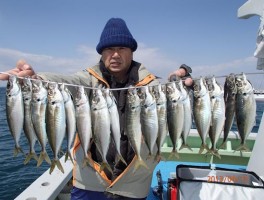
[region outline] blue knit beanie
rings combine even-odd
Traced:
[[[97,51],[100,55],[104,49],[108,47],[126,47],[130,48],[133,52],[137,49],[137,43],[130,32],[124,20],[120,18],[111,18],[106,24],[101,35],[100,40],[96,48]]]

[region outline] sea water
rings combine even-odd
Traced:
[[[6,200],[10,200],[14,199],[26,188],[44,172],[49,168],[49,165],[44,161],[40,167],[36,167],[37,163],[35,160],[32,160],[26,165],[23,164],[25,157],[21,154],[14,158],[14,141],[9,131],[6,118],[5,90],[5,88],[0,88],[0,199]],[[252,132],[257,132],[264,108],[264,102],[257,102],[257,111],[256,124],[254,127]],[[20,141],[21,146],[24,151],[28,153],[29,146],[24,133],[22,133]],[[47,151],[51,159],[53,156],[50,147],[47,144]],[[40,146],[37,142],[35,146],[36,153],[40,153]],[[232,128],[234,131],[236,128],[234,125]]]

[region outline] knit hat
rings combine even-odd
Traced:
[[[137,43],[130,32],[124,20],[120,18],[111,18],[106,24],[103,30],[101,35],[100,40],[96,48],[97,51],[100,55],[104,49],[108,47],[113,47],[117,46],[122,47],[126,47],[130,48],[133,52],[137,49]]]

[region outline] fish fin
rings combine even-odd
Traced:
[[[224,149],[226,145],[227,141],[228,140],[222,142],[222,144],[217,148],[221,149],[220,148]]]
[[[166,161],[166,158],[164,157],[159,153],[157,153],[155,157],[155,161],[160,162],[161,160]]]
[[[60,160],[55,160],[55,163],[60,171],[63,173],[64,173],[64,170],[60,162]]]
[[[15,157],[20,153],[24,154],[25,156],[25,154],[20,146],[16,146],[14,150],[14,157]]]
[[[107,168],[112,175],[113,173],[113,172],[110,166],[107,162],[102,162],[101,166],[100,167],[100,171],[99,169],[100,172],[103,171],[104,168]]]
[[[86,157],[83,159],[83,163],[82,168],[86,167],[87,166],[93,166],[90,160],[91,159]],[[87,163],[88,163],[88,164],[87,165]]]
[[[133,175],[139,167],[142,166],[149,170],[149,168],[146,164],[142,159],[137,159],[135,165],[133,172]]]
[[[28,163],[33,157],[37,162],[38,160],[38,158],[35,152],[31,152],[33,153],[29,153],[26,158],[24,162],[24,165],[28,164]]]
[[[181,150],[184,148],[185,148],[189,149],[191,151],[193,151],[191,147],[187,144],[182,144],[180,148],[178,149]]]
[[[53,160],[51,164],[50,171],[49,172],[50,174],[54,171],[55,167],[56,166],[57,166],[59,170],[63,173],[64,173],[64,170],[60,162],[60,160]]]
[[[121,161],[127,166],[127,164],[125,160],[122,155],[118,154],[117,157],[117,159]]]
[[[53,160],[51,164],[49,173],[51,174],[55,168],[55,161]]]
[[[247,144],[242,144],[234,151],[248,152],[250,152],[250,149],[245,145]]]
[[[218,150],[209,149],[206,153],[206,155],[210,154],[210,155],[218,157],[220,160],[221,158],[221,157],[219,153],[218,154]]]
[[[39,158],[38,159],[37,167],[39,167],[42,163],[45,158],[45,160],[46,162],[51,165],[51,161],[47,153],[48,152],[43,152],[43,150],[40,154]]]
[[[69,157],[72,163],[74,163],[73,160],[73,159],[72,155],[70,151],[67,151],[65,155],[65,162],[67,162],[68,158]]]
[[[175,149],[174,148],[168,158],[170,160],[171,158],[172,160],[174,156],[177,160],[178,159],[180,158],[178,151]]]
[[[200,149],[198,153],[201,154],[202,154],[203,151],[206,150],[208,151],[209,149],[207,145],[205,144],[201,144],[201,145]]]

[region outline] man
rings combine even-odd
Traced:
[[[115,159],[116,151],[113,143],[111,142],[107,156],[107,160],[113,170],[113,175],[107,169],[100,171],[100,163],[102,159],[93,142],[90,150],[93,163],[93,167],[82,167],[83,157],[84,157],[79,140],[76,138],[74,145],[74,155],[75,159],[73,171],[73,188],[71,198],[74,199],[117,199],[146,199],[151,183],[153,170],[158,163],[153,157],[148,159],[148,152],[146,144],[142,143],[141,155],[144,161],[147,165],[149,169],[142,167],[138,168],[135,173],[133,173],[136,157],[127,137],[124,133],[124,121],[126,98],[127,90],[114,90],[113,92],[117,102],[117,106],[119,110],[121,137],[121,153],[127,164],[120,162],[115,163]],[[96,88],[101,84],[110,88],[122,88],[130,86],[155,85],[159,83],[156,77],[151,73],[140,63],[133,60],[133,53],[137,48],[137,44],[126,25],[125,21],[119,18],[111,18],[106,24],[101,35],[100,40],[96,48],[97,52],[102,55],[98,64],[76,73],[72,75],[66,75],[50,73],[35,73],[31,66],[24,62],[19,62],[16,68],[8,72],[20,76],[30,75],[41,79],[59,82],[64,82],[72,84],[88,86]],[[184,65],[179,69],[170,75],[176,75],[181,77],[188,76],[191,69]],[[186,85],[191,85],[192,81],[190,78],[185,81]],[[0,79],[7,79],[7,76],[1,76]]]

